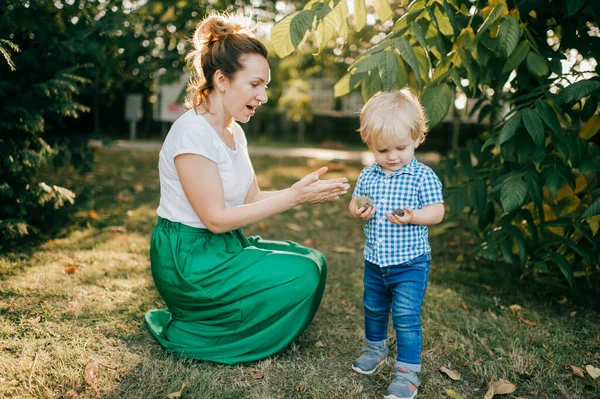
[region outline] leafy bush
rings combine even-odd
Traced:
[[[47,130],[60,125],[62,118],[76,117],[82,112],[88,111],[87,107],[76,102],[75,97],[86,80],[77,74],[80,68],[74,55],[77,51],[62,20],[52,13],[57,10],[34,3],[29,5],[36,10],[26,10],[21,2],[11,2],[6,6],[8,12],[0,17],[0,36],[4,45],[2,53],[6,62],[0,62],[0,98],[4,99],[0,112],[0,242],[3,246],[54,231],[66,222],[76,195],[70,190],[54,183],[37,181],[38,170],[51,162],[64,162],[66,147],[51,146],[41,137]],[[33,11],[37,12],[35,20],[30,19]],[[18,49],[19,53],[10,53]]]
[[[598,233],[600,222],[600,152],[597,133],[600,128],[598,105],[600,82],[596,60],[600,59],[600,40],[597,21],[600,16],[600,3],[592,1],[523,0],[519,1],[491,0],[482,6],[467,0],[401,1],[401,8],[393,11],[386,0],[373,0],[374,13],[383,21],[400,14],[383,39],[359,55],[336,86],[336,96],[359,88],[366,99],[378,91],[408,86],[419,92],[432,126],[446,117],[455,94],[473,99],[472,115],[476,113],[485,125],[480,136],[443,162],[446,196],[452,215],[457,216],[480,238],[479,255],[488,259],[521,264],[525,273],[559,273],[573,286],[577,276],[598,277],[600,254]],[[274,47],[280,56],[285,56],[306,41],[314,25],[315,48],[320,51],[331,38],[348,35],[348,9],[344,1],[311,1],[305,7],[281,20],[273,30]],[[365,0],[355,0],[352,19],[358,31],[365,25],[367,10]],[[568,53],[573,59],[571,67],[563,69]],[[583,71],[584,60],[590,60],[587,71]]]

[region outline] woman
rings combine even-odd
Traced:
[[[229,364],[258,360],[282,350],[302,333],[315,315],[323,294],[327,269],[324,257],[318,251],[290,242],[266,241],[256,237],[246,238],[239,228],[303,204],[336,200],[349,189],[346,178],[318,180],[328,170],[324,167],[306,176],[288,189],[272,192],[260,191],[248,154],[244,132],[236,121],[247,122],[259,106],[267,101],[266,88],[270,78],[266,49],[238,18],[214,14],[199,24],[193,38],[195,48],[186,58],[192,65],[195,77],[189,85],[186,106],[189,110],[174,123],[161,149],[159,163],[161,198],[157,212],[159,219],[151,238],[151,268],[156,287],[169,309],[148,311],[145,319],[151,333],[167,351],[186,357]]]

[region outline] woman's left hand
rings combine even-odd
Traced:
[[[405,208],[404,211],[404,216],[394,215],[388,212],[385,212],[385,214],[388,219],[391,223],[400,225],[407,224],[411,223],[413,219],[414,214],[413,210],[409,208]]]
[[[350,187],[345,177],[332,179],[320,180],[319,177],[327,172],[328,168],[327,167],[323,167],[309,174],[304,177],[290,188],[295,192],[295,196],[299,204],[304,203],[316,203],[335,200],[339,199],[339,196],[345,194]]]

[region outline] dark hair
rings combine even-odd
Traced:
[[[264,45],[254,37],[250,18],[239,15],[214,14],[207,17],[198,24],[193,36],[193,42],[194,48],[185,58],[189,65],[192,73],[192,78],[187,87],[185,102],[186,109],[194,109],[208,101],[208,94],[214,90],[213,78],[216,71],[221,70],[224,75],[231,80],[242,67],[241,58],[247,54],[259,54],[267,59],[268,52]]]

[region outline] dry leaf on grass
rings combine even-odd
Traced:
[[[489,388],[484,397],[484,399],[492,399],[496,395],[500,395],[512,393],[516,391],[516,386],[510,382],[506,380],[502,379],[494,382],[493,377],[489,384]]]
[[[303,219],[309,217],[309,212],[307,211],[298,211],[300,212],[296,212],[293,216],[294,219],[298,220]]]
[[[261,373],[261,370],[256,368],[249,368],[248,371],[254,379],[261,379],[265,376]]]
[[[270,224],[267,222],[263,221],[258,223],[258,226],[261,230],[266,231],[270,230]]]
[[[320,220],[314,220],[313,222],[314,226],[320,229],[322,229],[324,227],[324,223]]]
[[[287,226],[287,228],[293,231],[298,231],[296,232],[302,231],[302,228],[298,225],[294,223],[288,223]]]
[[[84,378],[87,384],[91,386],[93,386],[96,380],[98,368],[98,363],[95,359],[90,359],[90,360],[87,364],[84,371]]]
[[[21,324],[22,323],[36,324],[40,322],[41,318],[41,316],[38,316],[34,318],[30,318],[21,320]]]
[[[183,383],[179,391],[174,392],[167,395],[167,399],[176,399],[181,397],[183,391],[187,384],[188,383]]]
[[[492,318],[496,320],[498,319],[498,317],[495,313],[490,310],[489,309],[489,313]]]
[[[578,367],[570,365],[567,366],[570,367],[574,375],[575,375],[579,377],[584,378],[584,375],[583,370]]]
[[[339,253],[345,253],[352,254],[356,252],[354,248],[345,247],[341,246],[338,246],[334,248],[334,252]]]
[[[79,270],[78,269],[76,266],[70,266],[63,270],[64,273],[67,274],[72,274]]]
[[[588,373],[594,380],[600,377],[600,368],[595,367],[591,365],[587,365],[586,368],[586,370]]]
[[[89,218],[90,218],[94,220],[98,220],[99,218],[99,217],[98,213],[94,210],[89,210]]]
[[[523,308],[521,306],[517,304],[514,304],[510,306],[509,305],[509,309],[514,312],[517,312]]]
[[[443,373],[445,374],[453,380],[457,381],[460,380],[461,376],[460,373],[457,372],[453,370],[451,370],[443,366],[438,369]]]
[[[325,344],[321,341],[319,341],[315,343],[315,346],[319,348],[321,348],[325,347]]]
[[[63,396],[64,398],[69,399],[80,399],[81,397],[77,392],[73,390],[68,390]]]
[[[451,389],[446,389],[446,395],[451,398],[454,399],[464,399],[464,397],[462,395]]]

